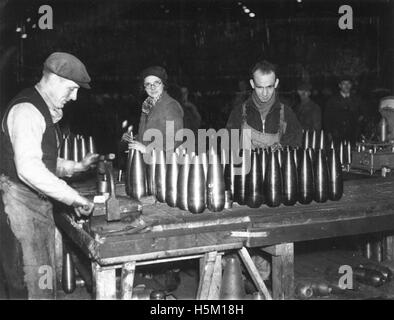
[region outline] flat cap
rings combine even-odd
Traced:
[[[379,109],[394,109],[394,96],[389,96],[382,98],[380,101]]]
[[[310,83],[304,82],[302,82],[297,85],[297,90],[302,91],[311,91],[312,87]]]
[[[44,69],[55,74],[59,76],[73,81],[83,88],[90,89],[89,83],[91,79],[87,71],[85,66],[78,58],[71,54],[63,52],[55,52],[48,57],[44,63]]]
[[[339,75],[338,78],[338,83],[342,82],[343,81],[348,81],[353,82],[354,79],[353,78],[350,74],[346,73]]]

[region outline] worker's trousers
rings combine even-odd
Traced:
[[[55,247],[55,227],[53,217],[53,207],[51,202],[43,198],[23,184],[11,181],[8,177],[0,175],[0,189],[2,201],[0,201],[0,261],[6,284],[6,290],[10,299],[54,299],[56,292]]]

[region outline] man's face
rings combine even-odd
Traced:
[[[307,99],[310,95],[311,94],[309,90],[297,90],[297,92],[301,100]]]
[[[189,95],[188,88],[186,87],[181,87],[181,89],[182,101],[186,102],[188,99],[188,93]]]
[[[48,93],[54,106],[50,107],[51,114],[55,122],[59,121],[62,117],[63,113],[62,109],[67,102],[71,100],[76,100],[79,87],[79,85],[73,81],[60,77],[56,75],[52,75],[50,79],[49,88]]]
[[[256,70],[253,75],[253,79],[249,80],[252,87],[256,93],[258,97],[261,102],[266,102],[270,100],[274,93],[276,88],[277,88],[279,81],[273,72],[267,74],[263,74],[260,70]]]
[[[339,85],[340,91],[344,94],[350,94],[351,88],[352,88],[352,84],[351,81],[347,80],[344,80],[339,83]]]
[[[160,78],[157,77],[152,75],[151,76],[147,76],[144,80],[144,86],[145,90],[150,97],[155,98],[159,97],[162,93],[164,89],[164,86]]]

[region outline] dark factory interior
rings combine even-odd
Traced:
[[[393,299],[394,245],[394,202],[392,195],[394,180],[394,0],[37,0],[0,0],[0,103],[1,135],[0,188],[2,198],[0,212],[0,299],[47,299],[49,294],[60,300],[121,299],[146,300],[255,300],[285,299],[336,300]],[[13,187],[53,206],[50,221],[53,241],[45,239],[55,251],[54,289],[35,288],[27,279],[34,276],[27,260],[33,250],[13,225],[9,202]],[[216,150],[201,147],[200,132],[226,132],[247,128],[251,133],[236,140],[231,134],[230,145],[222,137]],[[187,129],[198,138],[187,144],[187,152],[176,142],[171,154],[164,120],[174,121],[176,129]],[[148,128],[166,132],[164,149],[157,153],[142,138]],[[75,85],[60,108],[52,101],[54,92],[69,81]],[[25,124],[16,116],[22,105],[36,106]],[[238,165],[227,150],[233,148],[235,140],[242,142]],[[188,160],[179,164],[168,162],[172,156]],[[146,160],[146,154],[155,155],[153,165]],[[165,154],[167,163],[162,166],[157,160]],[[47,79],[60,78],[57,88]],[[24,174],[23,169],[37,172],[36,176]],[[251,150],[244,143],[250,136]],[[347,266],[351,271],[352,277],[346,278]],[[10,261],[17,267],[11,272]],[[65,60],[71,65],[60,67]],[[24,154],[18,146],[28,149]]]

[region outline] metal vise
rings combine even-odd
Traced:
[[[115,158],[115,154],[110,154],[105,156],[100,156],[98,166],[98,174],[106,177],[106,179],[109,183],[109,197],[106,202],[106,219],[108,222],[113,221],[117,221],[121,219],[121,213],[119,200],[116,198],[114,177],[113,172],[113,166],[112,162]]]

